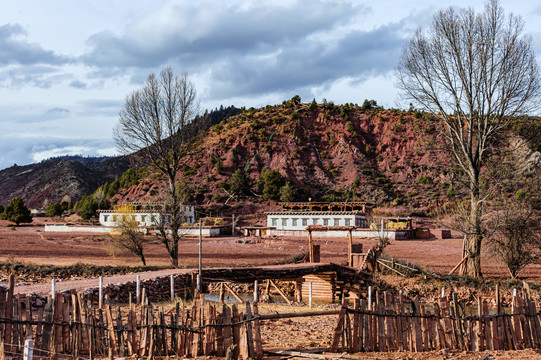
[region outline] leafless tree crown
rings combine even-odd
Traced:
[[[195,87],[186,74],[175,76],[170,68],[166,68],[158,76],[150,74],[143,88],[135,91],[126,98],[125,104],[119,115],[119,123],[114,132],[114,139],[119,149],[125,153],[132,153],[142,150],[149,160],[163,172],[167,174],[177,173],[183,148],[190,137],[189,126],[197,115],[198,107]]]
[[[418,30],[404,48],[397,70],[398,87],[402,89],[406,99],[439,116],[442,121],[443,132],[460,164],[468,174],[472,168],[470,161],[475,165],[481,162],[492,139],[507,125],[508,117],[527,113],[537,109],[540,87],[539,71],[530,37],[523,34],[523,22],[521,18],[504,12],[496,0],[488,1],[484,13],[476,14],[473,9],[459,11],[452,8],[440,11],[427,31]]]
[[[465,247],[468,258],[461,272],[477,277],[482,277],[480,259],[483,236],[482,229],[483,199],[480,195],[480,179],[482,167],[487,163],[488,151],[508,125],[511,117],[530,112],[537,108],[540,95],[541,82],[531,39],[523,34],[523,23],[520,17],[505,13],[496,0],[489,0],[483,13],[476,14],[474,10],[457,10],[450,8],[435,15],[433,22],[427,31],[418,30],[404,47],[397,71],[397,81],[406,98],[437,116],[436,122],[447,141],[447,148],[457,164],[467,176],[471,197],[468,235],[465,239]]]

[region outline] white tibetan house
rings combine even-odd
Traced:
[[[282,203],[283,211],[275,212],[267,212],[267,227],[282,231],[304,231],[309,226],[316,225],[330,227],[337,227],[352,226],[358,228],[368,228],[368,223],[366,217],[371,210],[371,206],[358,202],[346,202],[314,203],[311,202],[307,203]]]
[[[170,216],[163,209],[163,205],[147,204],[129,204],[129,211],[116,210],[99,210],[99,222],[101,226],[110,227],[117,227],[122,216],[132,216],[134,220],[138,222],[141,227],[154,227],[159,225],[163,221],[166,226],[170,221]],[[195,224],[195,213],[193,205],[181,205],[182,209],[182,216],[181,223],[191,226]]]

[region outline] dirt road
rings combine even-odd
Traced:
[[[110,284],[124,283],[136,280],[138,274],[140,277],[141,281],[161,277],[172,275],[188,273],[194,271],[194,269],[166,269],[154,271],[140,272],[122,275],[103,276],[103,286]],[[59,292],[65,290],[69,290],[73,289],[78,290],[83,290],[87,288],[97,288],[99,285],[99,278],[80,279],[74,279],[62,281],[56,281],[56,291]],[[26,294],[32,292],[42,295],[50,294],[51,290],[51,282],[26,285],[15,286],[14,293]]]

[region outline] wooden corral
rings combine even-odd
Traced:
[[[297,293],[297,300],[301,301],[308,298],[308,284],[312,281],[312,297],[320,299],[325,299],[333,302],[338,299],[342,298],[344,294],[351,297],[358,297],[361,291],[371,284],[372,278],[372,273],[332,263],[307,263],[303,264],[294,264],[288,265],[245,268],[235,268],[209,269],[203,270],[203,280],[205,283],[216,282],[226,282],[249,283],[256,281],[273,280],[288,281],[296,283]]]

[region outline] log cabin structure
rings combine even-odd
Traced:
[[[312,298],[335,302],[344,296],[354,298],[360,297],[362,292],[372,283],[372,273],[332,263],[303,263],[295,264],[240,268],[225,268],[203,269],[202,274],[204,283],[217,282],[252,283],[256,280],[260,282],[276,280],[292,282],[295,284],[295,293],[298,302],[309,297],[309,283],[312,283]]]

